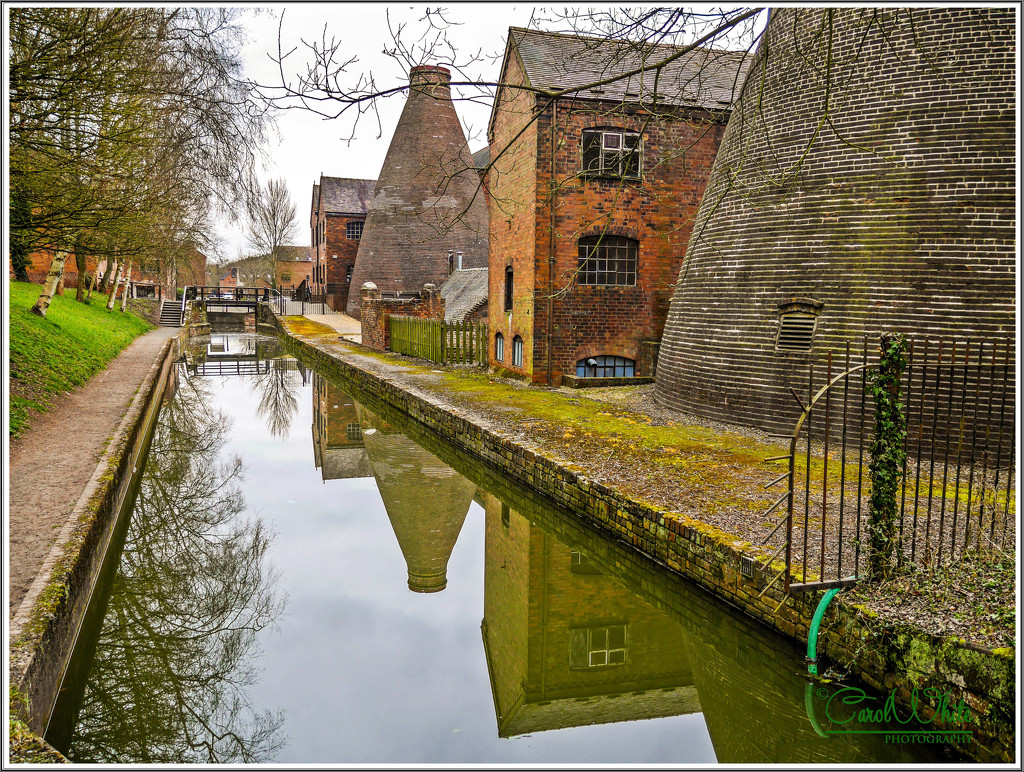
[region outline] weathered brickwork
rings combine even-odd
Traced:
[[[480,181],[450,94],[450,72],[444,67],[422,66],[411,68],[408,98],[392,138],[368,211],[351,282],[356,288],[371,280],[383,291],[414,292],[428,282],[441,286],[449,274],[448,253],[461,251],[463,268],[481,268],[487,266],[487,206]],[[357,320],[360,315],[360,296],[351,292],[346,312]]]
[[[805,393],[809,362],[817,363],[816,383],[823,383],[823,353],[893,329],[919,337],[954,336],[961,340],[1013,337],[1015,320],[1015,15],[1013,9],[775,9],[723,141],[670,309],[657,372],[657,399],[667,405],[718,419],[790,432],[799,412],[789,388]],[[776,351],[782,306],[795,298],[821,305],[810,353]],[[824,88],[824,41],[832,42],[830,88]]]
[[[312,277],[309,283],[313,294],[326,295],[328,305],[336,311],[345,311],[351,286],[351,279],[360,242],[361,229],[365,223],[368,198],[374,187],[374,180],[329,177],[321,175],[319,184],[314,185],[310,219]],[[346,207],[347,211],[340,211],[334,207]],[[300,279],[293,284],[302,283]]]
[[[748,577],[742,574],[743,548],[733,537],[703,523],[631,499],[604,484],[590,480],[567,464],[544,456],[539,451],[470,420],[309,343],[286,336],[288,347],[333,377],[341,378],[354,399],[374,410],[461,473],[482,486],[481,475],[487,476],[487,489],[500,497],[505,490],[517,490],[528,502],[516,504],[519,511],[532,518],[529,500],[562,508],[563,527],[573,527],[573,521],[594,528],[689,579],[764,624],[788,636],[805,641],[820,591],[788,596],[770,579],[781,566],[780,560]],[[818,650],[868,685],[895,689],[901,705],[907,706],[911,688],[933,686],[976,707],[975,741],[964,750],[973,758],[985,761],[1013,759],[1014,739],[1003,728],[1014,725],[1013,652],[986,652],[964,646],[958,639],[940,639],[906,628],[889,625],[838,598],[831,604],[827,620],[829,631]],[[936,716],[935,728],[957,729]],[[278,319],[267,320],[282,332]]]
[[[361,318],[361,340],[362,344],[380,351],[390,350],[390,330],[389,319],[390,315],[411,316],[419,318],[444,319],[445,301],[441,296],[439,290],[431,284],[426,284],[417,298],[405,298],[383,297],[380,290],[363,288],[360,293],[365,306]]]
[[[693,222],[723,132],[725,115],[670,106],[654,111],[629,103],[581,99],[561,99],[545,109],[548,99],[524,90],[505,90],[496,103],[489,136],[494,166],[490,172],[491,204],[490,310],[491,364],[532,377],[533,382],[558,384],[563,373],[574,374],[577,360],[600,355],[622,356],[646,366],[640,351],[643,341],[660,339],[668,311],[669,301]],[[590,286],[577,283],[579,238],[599,235],[624,236],[639,242],[636,283],[632,286]],[[632,180],[581,176],[583,130],[599,128],[638,132],[642,137],[642,179]],[[526,83],[516,57],[506,57],[504,81]],[[521,368],[511,363],[510,342],[516,334],[523,338],[525,350]],[[505,310],[505,271],[513,268],[512,311]],[[506,340],[503,361],[495,360],[493,335],[500,330]],[[637,375],[654,375],[645,369]],[[516,136],[529,123],[528,131]]]

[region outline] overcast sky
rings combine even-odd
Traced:
[[[409,24],[403,38],[414,41],[427,26],[421,22],[426,6],[376,3],[290,3],[273,7],[257,16],[248,12],[243,23],[250,35],[245,50],[246,74],[262,84],[280,84],[278,67],[270,58],[278,50],[278,24],[282,17],[282,50],[298,46],[286,68],[291,74],[302,69],[311,59],[301,40],[318,41],[324,36],[339,41],[345,58],[358,57],[348,70],[354,76],[371,71],[379,85],[392,86],[407,82],[405,68],[382,51],[392,41],[387,25]],[[270,163],[262,177],[283,177],[297,208],[301,227],[295,244],[308,245],[310,237],[308,223],[312,186],[322,173],[328,176],[376,179],[406,98],[402,95],[378,102],[381,118],[380,127],[373,116],[363,116],[352,141],[346,141],[352,132],[352,118],[326,120],[302,109],[277,113],[279,136],[270,141]],[[497,79],[508,26],[528,26],[534,6],[498,3],[482,4],[453,4],[447,13],[449,21],[462,23],[449,31],[448,38],[461,55],[479,49],[486,59],[473,68],[486,78]],[[468,142],[472,152],[484,146],[489,106],[458,101],[455,106],[463,125],[473,128]],[[224,242],[221,257],[231,259],[248,250],[242,223],[224,224],[220,231]]]

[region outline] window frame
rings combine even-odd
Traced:
[[[513,310],[514,282],[514,270],[512,266],[508,265],[505,270],[505,284],[504,311],[508,312]]]
[[[504,362],[504,335],[500,332],[495,333],[495,345],[494,349],[495,353],[495,361]]]
[[[512,366],[522,368],[524,359],[524,342],[520,335],[514,335],[512,343]]]
[[[637,287],[639,263],[639,241],[628,237],[612,234],[603,234],[596,236],[583,236],[577,240],[577,269],[575,278],[577,285],[604,287]],[[617,278],[621,276],[622,281],[607,281],[609,276]],[[608,265],[615,265],[614,271],[609,269]],[[625,250],[624,254],[618,254],[618,250]],[[617,254],[611,254],[614,249]]]
[[[622,128],[591,128],[582,130],[580,147],[581,153],[581,175],[585,177],[633,180],[640,180],[643,176],[643,138],[640,132]]]
[[[365,221],[361,220],[356,220],[346,222],[346,239],[360,241]],[[356,235],[352,235],[357,226],[358,226],[358,232]]]
[[[576,361],[576,377],[585,379],[622,377],[627,378],[636,377],[636,361],[620,355],[601,354],[584,357]],[[591,368],[586,364],[588,359],[594,359],[597,363],[593,368],[595,373],[591,375],[586,374],[586,370]],[[623,375],[616,375],[615,370],[623,369]],[[608,368],[613,371],[611,375],[607,374]],[[581,368],[584,369],[581,375]]]

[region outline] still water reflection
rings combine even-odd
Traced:
[[[224,336],[188,353],[161,417],[118,565],[86,632],[47,737],[77,762],[535,763],[906,762],[931,760],[919,746],[888,745],[877,734],[821,738],[810,721],[801,653],[793,646],[577,521],[396,415],[286,357],[278,341],[254,336]]]

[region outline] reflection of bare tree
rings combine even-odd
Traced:
[[[270,360],[270,366],[266,372],[259,372],[251,377],[251,383],[261,396],[257,411],[259,416],[264,419],[272,436],[283,439],[287,437],[293,420],[299,408],[298,392],[301,382],[299,374],[294,368],[294,361],[277,358]]]
[[[238,517],[246,506],[240,484],[245,474],[240,458],[219,459],[231,423],[224,414],[207,409],[209,383],[200,378],[183,379],[174,399],[165,406],[158,425],[89,677],[69,755],[78,762],[189,763],[253,763],[271,760],[284,742],[281,713],[255,711],[245,691],[258,677],[258,633],[276,620],[284,604],[275,572],[264,564],[271,537],[258,520],[247,522]]]

